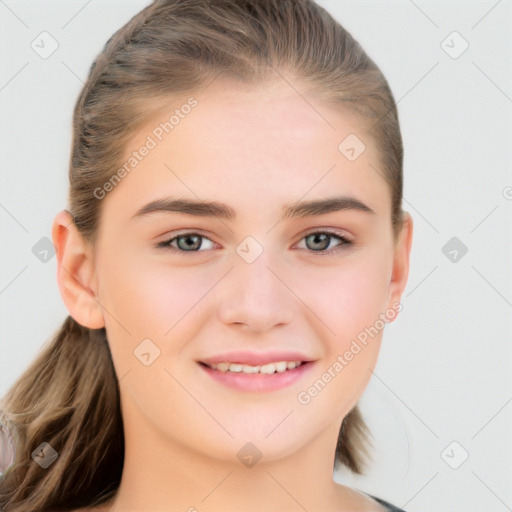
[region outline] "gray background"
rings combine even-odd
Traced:
[[[512,209],[511,136],[512,130],[511,1],[363,1],[319,0],[347,28],[384,72],[397,99],[405,150],[404,208],[414,216],[415,228],[410,275],[399,319],[386,327],[381,355],[374,375],[361,400],[361,408],[374,436],[374,465],[365,477],[353,477],[346,471],[336,472],[336,480],[387,499],[410,512],[500,512],[512,509],[512,359],[511,340],[512,326],[511,245]],[[51,238],[51,223],[56,213],[67,206],[67,169],[70,150],[72,109],[92,61],[110,35],[146,5],[148,1],[54,1],[0,0],[0,45],[3,51],[0,72],[0,166],[1,170],[0,215],[2,246],[0,266],[0,394],[4,393],[67,316],[56,282],[56,258],[43,262],[44,237]],[[59,45],[52,55],[43,59],[30,45],[42,47],[40,33],[46,30]],[[470,47],[459,55],[466,40]]]

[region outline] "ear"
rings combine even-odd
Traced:
[[[388,308],[394,308],[392,306],[400,303],[402,295],[407,283],[409,268],[409,261],[413,235],[413,221],[411,215],[407,212],[403,212],[403,225],[395,246],[394,252],[392,274],[389,286],[388,303]]]
[[[73,217],[66,209],[56,215],[52,227],[52,240],[56,247],[57,265],[57,277],[59,289],[64,302],[70,314],[79,324],[92,329],[97,329],[105,326],[101,307],[96,298],[96,280],[92,249],[86,242],[76,227]]]

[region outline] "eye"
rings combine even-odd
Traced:
[[[352,245],[352,242],[345,237],[329,231],[316,231],[308,234],[300,240],[305,242],[305,248],[310,250],[315,253],[322,254],[331,253],[348,246]],[[157,244],[156,248],[164,248],[180,252],[201,252],[200,249],[212,249],[214,244],[210,239],[196,232],[190,232],[178,235]],[[334,239],[339,240],[339,244],[332,249],[328,249]],[[204,240],[208,241],[207,247],[204,247]]]
[[[320,255],[332,253],[336,251],[352,245],[352,242],[345,237],[329,231],[316,231],[308,234],[300,241],[304,240],[306,248],[315,253],[319,253]],[[330,246],[333,239],[337,239],[341,242],[333,249],[326,250]]]
[[[157,244],[157,248],[170,248],[168,249],[184,252],[200,252],[199,249],[203,247],[203,240],[208,240],[213,246],[213,242],[206,237],[198,233],[191,232],[189,233],[185,233],[174,237],[166,241],[161,242]],[[205,247],[207,249],[213,247]]]

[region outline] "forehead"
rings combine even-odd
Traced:
[[[128,194],[134,210],[145,202],[169,195],[216,199],[230,203],[238,201],[241,209],[253,201],[279,206],[307,195],[311,199],[336,193],[356,196],[363,199],[378,213],[389,215],[389,191],[379,172],[381,166],[374,142],[368,134],[363,120],[349,110],[324,103],[305,93],[296,85],[283,80],[256,86],[217,79],[204,90],[175,98],[156,101],[148,108],[157,112],[135,133],[126,148],[124,162],[128,161],[131,155],[151,140],[153,147],[110,195]]]

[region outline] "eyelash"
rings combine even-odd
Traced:
[[[299,240],[301,241],[310,236],[316,234],[323,234],[328,235],[330,239],[335,238],[339,239],[342,243],[331,249],[320,251],[311,250],[306,248],[307,251],[317,255],[329,255],[333,253],[347,248],[353,244],[350,240],[345,237],[331,231],[327,231],[313,231],[306,234]],[[211,240],[200,233],[194,232],[186,232],[156,244],[156,248],[169,250],[174,252],[189,253],[198,253],[203,251],[199,250],[185,251],[178,248],[174,248],[170,244],[174,241],[180,238],[185,238],[189,236],[198,236],[204,239]]]

